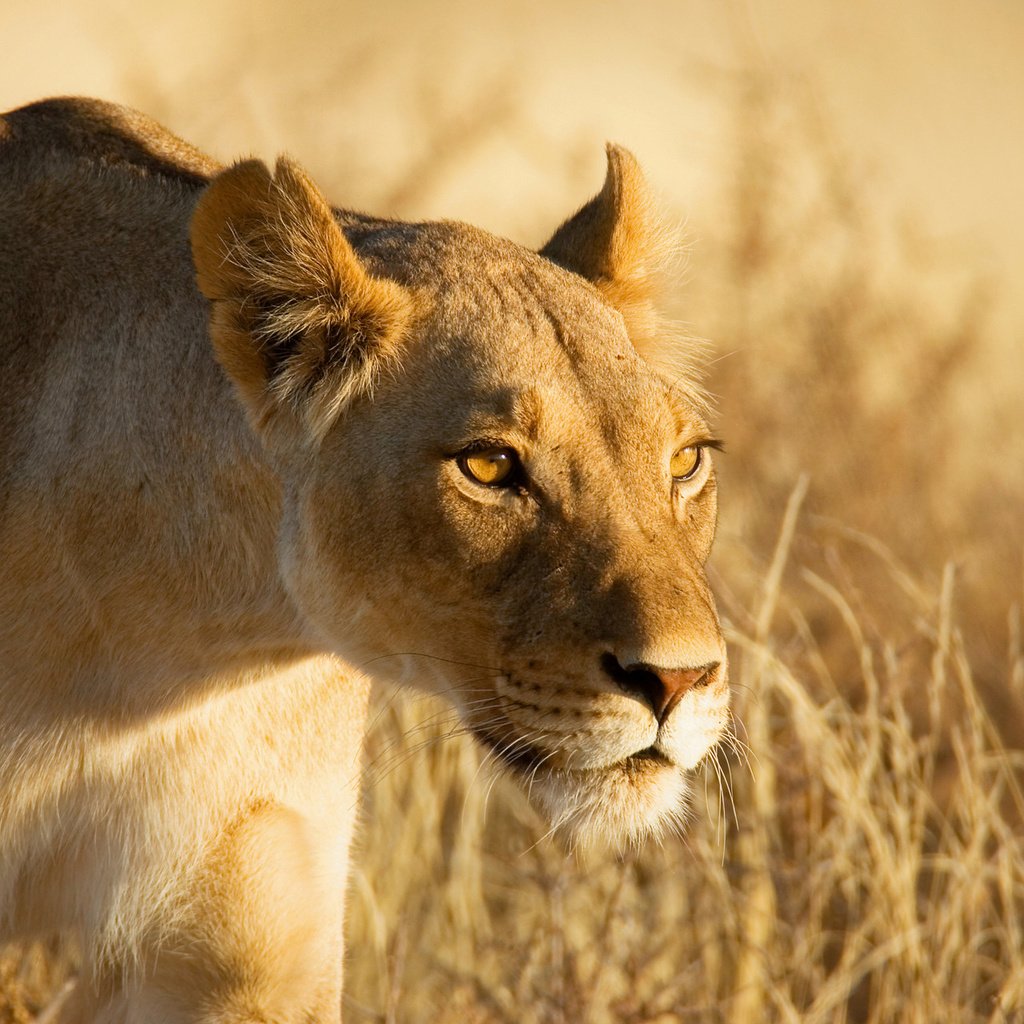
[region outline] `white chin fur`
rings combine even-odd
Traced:
[[[689,785],[683,769],[665,764],[619,765],[604,770],[578,771],[555,770],[539,773],[530,786],[531,794],[549,818],[555,831],[564,833],[572,843],[605,845],[617,848],[639,844],[646,839],[660,835],[667,829],[679,830],[687,821]]]

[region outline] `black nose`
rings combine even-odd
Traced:
[[[623,691],[644,701],[651,709],[659,725],[663,724],[675,706],[685,693],[692,689],[708,685],[714,678],[719,667],[719,662],[688,668],[666,668],[644,664],[633,664],[623,667],[614,654],[606,653],[600,658],[602,668],[606,674],[616,682]]]

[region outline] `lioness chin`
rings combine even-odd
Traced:
[[[704,571],[717,515],[711,435],[692,378],[665,363],[663,328],[650,302],[661,236],[638,165],[625,150],[609,146],[606,184],[537,253],[460,223],[401,223],[333,209],[295,163],[249,161],[224,169],[140,114],[96,101],[54,99],[0,117],[0,869],[0,928],[5,936],[62,929],[80,936],[86,967],[71,1010],[84,1020],[147,1022],[338,1020],[343,902],[369,678],[391,679],[445,695],[495,760],[522,777],[556,826],[622,843],[656,831],[685,811],[686,777],[721,737],[729,715],[725,649]]]

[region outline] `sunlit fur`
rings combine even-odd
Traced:
[[[95,101],[50,101],[0,117],[0,692],[0,937],[64,930],[78,936],[86,961],[75,1009],[82,1022],[300,1022],[338,1019],[344,886],[356,810],[369,677],[403,682],[447,697],[493,759],[514,773],[571,843],[596,838],[620,846],[683,824],[688,773],[724,735],[729,702],[723,641],[704,567],[713,540],[717,501],[711,437],[688,351],[669,371],[652,289],[663,238],[636,160],[609,146],[605,186],[536,253],[462,223],[403,224],[333,209],[292,160],[221,167],[141,115]],[[651,693],[629,683],[628,665],[693,672],[694,685],[658,724]],[[463,472],[461,455],[482,445],[515,450],[519,468],[507,487],[489,487]],[[681,445],[702,447],[699,472],[674,482],[669,461]]]
[[[498,760],[523,780],[552,823],[553,830],[563,833],[574,843],[597,843],[615,848],[639,842],[682,824],[687,813],[688,775],[724,736],[730,723],[727,693],[721,685],[694,690],[685,695],[661,729],[633,697],[622,694],[579,695],[578,701],[545,694],[545,706],[539,708],[536,691],[500,675],[496,681],[496,698],[488,703],[484,740]],[[636,759],[631,755],[653,747],[663,758]],[[586,722],[574,711],[585,702],[590,718]],[[466,716],[471,723],[485,714],[475,707]],[[516,692],[527,694],[525,700],[516,698]]]
[[[616,846],[634,845],[684,823],[688,809],[689,783],[679,767],[658,765],[642,766],[617,765],[603,772],[553,772],[535,781],[533,793],[552,821],[554,829],[565,831],[572,841],[587,843],[595,841],[612,843]]]

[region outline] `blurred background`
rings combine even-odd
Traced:
[[[708,382],[728,449],[721,465],[721,526],[712,572],[731,643],[739,754],[722,753],[699,780],[689,835],[619,857],[565,851],[512,787],[492,777],[440,706],[381,693],[369,746],[370,786],[351,899],[346,1021],[729,1021],[1018,1022],[1024,1012],[1024,799],[1021,794],[1024,735],[1024,288],[1024,7],[1010,0],[825,3],[806,0],[583,2],[260,2],[180,0],[173,5],[74,0],[6,0],[0,10],[0,109],[59,94],[88,94],[135,105],[220,159],[291,152],[338,205],[409,218],[458,217],[534,246],[601,185],[606,139],[629,146],[642,162],[687,255],[666,282],[665,308],[708,344]],[[0,956],[0,1021],[54,1020],[75,952],[49,942]]]

